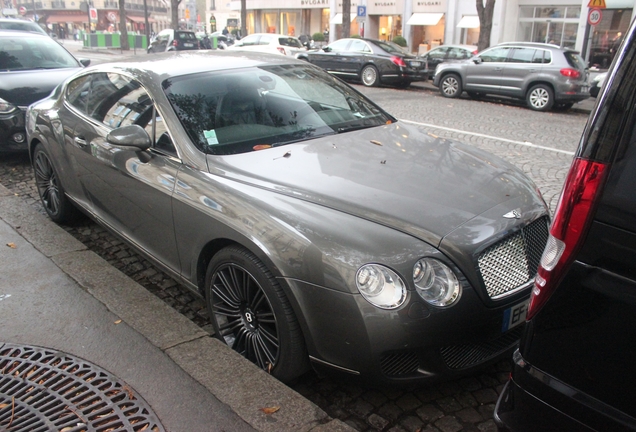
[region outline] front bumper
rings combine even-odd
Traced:
[[[26,136],[25,123],[25,116],[26,108],[20,109],[8,114],[0,114],[0,153],[25,151],[28,149]]]
[[[409,292],[409,298],[403,306],[395,310],[383,310],[375,307],[358,294],[350,294],[324,288],[294,280],[287,280],[303,319],[302,325],[309,353],[315,365],[326,366],[358,376],[363,380],[389,384],[406,384],[461,376],[512,354],[523,330],[522,324],[502,333],[503,313],[512,306],[525,301],[529,295],[529,289],[512,296],[500,306],[487,308],[469,285],[464,281],[464,289],[460,301],[450,308],[442,309],[429,306],[414,292]]]

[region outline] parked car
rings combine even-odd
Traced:
[[[442,63],[436,69],[433,84],[438,87],[443,96],[451,98],[459,97],[464,90],[473,98],[488,95],[506,96],[525,100],[529,108],[539,111],[547,111],[554,107],[565,110],[571,108],[573,104],[589,97],[589,75],[584,61],[577,51],[549,44],[522,42],[500,44],[485,50],[471,59],[455,63]]]
[[[400,122],[357,91],[319,68],[288,56],[217,50],[91,67],[68,80],[53,96],[28,108],[28,138],[38,189],[45,210],[55,222],[68,222],[79,207],[206,300],[216,337],[279,379],[287,382],[305,371],[308,364],[376,382],[404,383],[462,375],[511,354],[518,340],[536,266],[547,239],[548,212],[534,184],[520,170],[490,154],[452,140],[439,138],[420,127]]]
[[[147,53],[155,53],[168,51],[197,50],[199,49],[199,42],[194,32],[182,30],[164,29],[158,33],[147,48]]]
[[[615,59],[600,100],[588,120],[564,186],[550,231],[550,237],[542,258],[527,316],[528,321],[518,350],[514,356],[512,373],[499,398],[495,411],[495,420],[506,431],[636,431],[636,390],[632,385],[636,380],[636,353],[632,345],[636,337],[636,266],[636,196],[633,191],[636,184],[636,139],[634,102],[636,98],[636,28],[633,23]]]
[[[298,38],[302,45],[306,47],[308,49],[316,49],[316,45],[311,35],[303,34],[304,35],[299,35]]]
[[[49,37],[38,32],[29,32],[10,30],[0,30],[0,153],[14,151],[27,151],[27,145],[25,127],[25,113],[28,105],[46,97],[62,82],[68,77],[90,63],[89,59],[78,60],[63,47]]]
[[[233,44],[233,45],[227,48],[234,50],[262,52],[281,55],[294,56],[298,53],[307,50],[296,37],[279,34],[263,33],[256,33],[244,37]]]
[[[13,30],[33,32],[48,35],[45,29],[41,27],[38,23],[22,19],[0,18],[0,30]]]
[[[591,81],[590,90],[590,94],[591,96],[596,98],[598,95],[603,86],[608,73],[607,72],[603,72],[596,75]]]
[[[376,86],[384,84],[406,87],[415,81],[427,80],[425,66],[422,60],[404,50],[397,43],[361,38],[344,38],[336,41],[322,48],[322,50],[309,51],[298,55],[299,59],[306,60],[343,79],[359,81],[366,86]]]
[[[428,75],[428,79],[433,79],[437,65],[444,62],[456,62],[460,60],[465,60],[471,58],[478,53],[477,46],[469,45],[444,45],[432,49],[421,56],[421,59],[425,65],[425,71]]]

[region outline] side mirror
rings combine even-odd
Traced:
[[[473,58],[472,56],[472,61],[476,64],[480,64],[482,63],[482,59],[478,56],[474,56]]]
[[[89,66],[91,62],[91,60],[86,58],[82,58],[77,60],[85,67]]]
[[[324,48],[323,46],[323,51],[326,52],[331,52],[332,50],[329,46],[325,46]]]
[[[139,125],[128,125],[130,126],[125,126],[115,129],[108,133],[106,139],[108,143],[118,146],[131,147],[135,148],[140,151],[148,150],[151,146],[151,141],[149,136],[145,130]]]

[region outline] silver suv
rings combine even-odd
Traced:
[[[573,104],[590,97],[589,88],[589,75],[584,61],[577,51],[550,44],[518,42],[500,44],[485,50],[468,60],[455,63],[441,63],[436,69],[433,83],[444,97],[454,98],[459,97],[464,90],[472,98],[477,98],[482,95],[500,95],[526,100],[528,107],[538,111],[546,111],[552,108],[564,110],[571,108]]]

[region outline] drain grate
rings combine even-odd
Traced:
[[[111,374],[92,364],[64,353],[44,348],[0,343],[0,431],[15,432],[91,432],[142,431],[163,432],[164,428],[146,402],[129,387]]]

